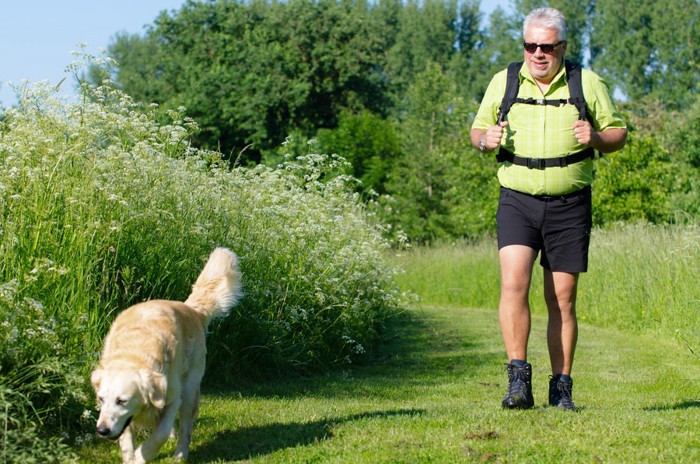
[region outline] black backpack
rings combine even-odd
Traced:
[[[592,118],[588,110],[583,94],[581,76],[581,67],[576,63],[566,60],[565,65],[570,96],[570,99],[539,99],[529,98],[525,99],[517,97],[519,89],[519,70],[521,69],[523,62],[513,62],[508,66],[506,88],[499,110],[498,123],[502,122],[504,118],[514,103],[534,104],[559,106],[563,104],[574,104],[579,112],[579,119],[588,121],[593,123]]]
[[[523,62],[513,62],[508,67],[505,93],[500,106],[497,124],[502,122],[514,103],[559,106],[565,104],[573,104],[578,110],[580,120],[588,120],[593,126],[593,119],[587,107],[583,94],[581,78],[581,67],[576,63],[565,60],[565,67],[570,96],[568,99],[539,99],[529,98],[525,99],[517,97],[519,89],[519,71],[522,66]],[[583,151],[563,157],[555,158],[534,158],[520,157],[500,147],[497,157],[498,162],[508,161],[514,164],[539,169],[555,166],[561,167],[590,158],[594,158],[596,152],[590,147]]]

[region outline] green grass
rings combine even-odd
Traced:
[[[579,319],[599,326],[623,329],[633,333],[654,333],[667,338],[680,337],[699,347],[700,333],[700,285],[696,284],[700,268],[700,225],[660,226],[638,224],[593,230],[590,253],[589,272],[581,275],[577,305]],[[439,306],[495,308],[498,304],[500,280],[496,241],[488,239],[475,244],[460,244],[417,249],[394,258],[397,265],[406,271],[396,277],[401,287],[412,289],[420,296],[423,304]],[[542,291],[542,275],[540,265],[535,264],[530,302],[534,313],[546,314]]]
[[[699,362],[686,350],[669,340],[645,335],[633,336],[627,333],[583,324],[575,369],[574,396],[582,411],[570,414],[545,406],[549,371],[545,343],[545,320],[537,315],[534,320],[530,359],[534,367],[535,410],[525,411],[503,411],[499,402],[505,390],[504,354],[494,310],[427,308],[397,322],[395,335],[382,347],[379,363],[324,376],[282,379],[229,388],[206,389],[189,462],[198,463],[252,462],[265,463],[351,462],[355,463],[492,462],[696,462],[700,457],[700,417]],[[84,462],[118,462],[118,445],[97,441],[79,451]],[[175,445],[172,440],[162,451],[159,462],[167,463]]]

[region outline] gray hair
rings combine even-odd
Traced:
[[[553,29],[557,31],[558,40],[566,40],[566,23],[564,17],[561,12],[553,8],[539,8],[530,12],[526,17],[523,24],[523,37],[530,27],[541,27],[547,29]]]

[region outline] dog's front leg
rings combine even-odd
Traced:
[[[133,436],[131,430],[131,426],[128,426],[119,438],[119,443],[121,451],[122,458],[123,464],[130,464],[134,462],[134,443]]]
[[[167,405],[156,427],[150,437],[139,446],[135,452],[135,463],[141,464],[154,458],[157,454],[159,450],[169,437],[175,421],[180,404],[178,401],[171,404]]]

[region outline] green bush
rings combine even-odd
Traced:
[[[341,114],[338,127],[334,129],[321,129],[318,133],[318,137],[322,151],[340,153],[352,165],[351,175],[362,181],[361,187],[364,192],[372,191],[382,194],[386,192],[385,183],[396,159],[400,156],[401,150],[400,141],[395,124],[368,111],[364,110],[356,114],[348,112]]]
[[[34,405],[29,402],[27,392],[19,392],[12,389],[0,382],[0,431],[0,461],[4,464],[24,464],[33,463],[66,464],[79,462],[76,455],[62,440],[60,436],[47,436],[46,430],[40,434],[33,419],[27,416],[32,414]],[[36,382],[30,381],[29,385],[31,389],[36,386]],[[17,377],[26,383],[27,378]],[[53,431],[54,427],[47,427]]]
[[[355,191],[355,180],[344,175],[346,164],[339,158],[314,154],[298,157],[290,154],[278,169],[263,167],[231,169],[219,153],[193,149],[187,140],[198,128],[179,111],[169,111],[170,122],[157,123],[157,109],[138,104],[109,86],[83,88],[84,98],[79,104],[56,100],[50,88],[40,85],[30,90],[19,107],[5,110],[0,127],[0,342],[0,384],[14,391],[22,385],[21,403],[12,400],[25,420],[13,422],[18,433],[30,433],[33,424],[43,422],[49,436],[91,423],[91,396],[87,378],[98,357],[102,339],[112,319],[124,307],[150,297],[184,299],[210,251],[217,245],[230,247],[240,256],[245,298],[227,319],[216,324],[210,337],[210,370],[220,373],[211,380],[236,379],[238,374],[275,369],[320,369],[365,360],[385,321],[405,304],[393,280],[394,270],[382,257],[389,244],[381,236],[381,225],[366,211]]]
[[[674,166],[673,172],[674,190],[671,200],[672,210],[680,215],[697,220],[700,216],[700,97],[696,96],[695,103],[685,111],[671,114],[662,140],[665,145],[669,147]]]
[[[638,221],[656,223],[666,223],[671,219],[670,202],[673,184],[673,173],[674,167],[666,150],[662,149],[658,139],[632,130],[622,151],[607,155],[596,161],[596,175],[593,185],[594,190],[593,201],[593,223],[599,226],[613,224],[620,221]]]
[[[383,254],[389,245],[381,236],[379,227],[370,226],[372,219],[359,202],[359,195],[353,191],[354,180],[342,174],[347,165],[338,158],[312,154],[295,158],[291,157],[276,170],[260,166],[253,169],[240,169],[231,177],[227,189],[233,203],[240,206],[226,224],[234,230],[230,241],[242,258],[246,300],[234,310],[234,315],[223,321],[213,337],[212,363],[227,366],[227,372],[249,367],[250,363],[277,368],[327,366],[343,364],[365,358],[385,318],[402,305],[402,298],[393,282],[394,269],[384,263]],[[251,362],[241,364],[242,358]]]

